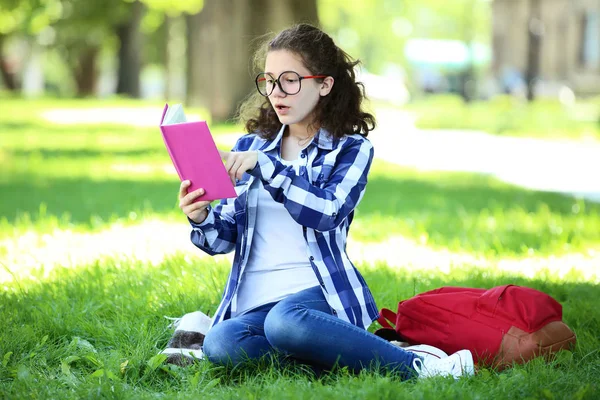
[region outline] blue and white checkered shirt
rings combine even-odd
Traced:
[[[308,258],[334,315],[359,327],[367,328],[378,315],[378,310],[372,295],[363,278],[348,258],[346,251],[347,236],[354,212],[365,191],[367,177],[373,158],[373,147],[367,139],[355,133],[336,140],[326,131],[321,129],[310,144],[300,152],[300,164],[299,175],[294,171],[294,167],[284,165],[280,160],[280,148],[285,126],[283,126],[275,139],[269,142],[255,134],[241,136],[232,151],[258,150],[257,166],[236,183],[237,199],[223,199],[215,208],[209,207],[209,215],[200,225],[190,221],[192,226],[191,239],[196,246],[211,255],[228,253],[235,249],[234,261],[222,299],[213,319],[213,325],[236,315],[237,290],[248,259],[255,225],[259,191],[262,184],[276,201],[282,203],[295,221],[303,227],[303,234],[306,241]]]

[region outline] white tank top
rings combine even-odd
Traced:
[[[281,300],[290,295],[319,284],[308,258],[307,246],[303,234],[302,226],[293,219],[282,203],[275,202],[263,186],[259,191],[256,221],[248,261],[243,273],[237,295],[237,311],[238,315],[265,304]],[[292,161],[280,160],[286,165],[293,165],[298,174],[299,160]]]

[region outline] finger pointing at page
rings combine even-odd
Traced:
[[[219,150],[219,153],[224,160],[225,158],[225,166],[228,173],[232,180],[241,179],[244,173],[255,168],[258,160],[258,153],[255,151],[233,152],[228,152]]]

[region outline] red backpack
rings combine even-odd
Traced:
[[[452,287],[444,287],[423,293],[399,303],[397,313],[385,308],[381,310],[378,321],[384,328],[378,330],[374,333],[388,340],[398,340],[414,344],[428,344],[439,348],[450,354],[463,349],[468,349],[473,353],[474,359],[479,366],[503,368],[515,362],[522,363],[540,355],[548,356],[562,349],[570,349],[575,345],[576,337],[572,330],[562,322],[562,306],[555,299],[544,293],[531,288],[509,285],[493,287],[489,290],[483,289]]]

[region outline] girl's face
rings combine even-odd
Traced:
[[[333,85],[333,77],[325,77],[322,83],[315,79],[301,79],[301,89],[297,94],[289,95],[282,91],[279,85],[275,85],[272,93],[268,96],[271,104],[275,110],[281,123],[290,126],[290,129],[297,130],[299,134],[306,134],[306,129],[313,120],[313,112],[321,96],[325,96],[330,92]],[[267,55],[265,66],[265,72],[270,74],[277,80],[281,73],[287,71],[293,71],[299,74],[301,77],[314,75],[304,66],[299,56],[287,50],[270,51]]]

